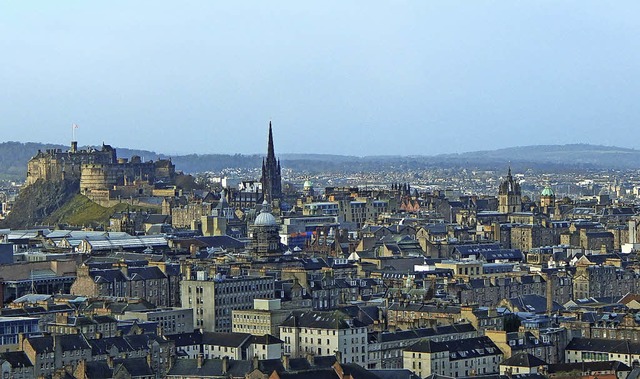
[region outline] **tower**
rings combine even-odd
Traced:
[[[555,205],[555,196],[554,192],[548,184],[543,190],[541,194],[540,201],[540,206],[544,208],[549,207],[551,207]]]
[[[280,161],[276,159],[274,149],[272,130],[272,126],[270,121],[269,125],[267,158],[263,160],[261,181],[262,185],[263,198],[269,203],[279,202],[282,198],[282,193],[281,172]]]
[[[509,213],[520,212],[522,207],[521,198],[521,191],[520,184],[512,178],[511,169],[509,166],[508,174],[506,180],[502,182],[499,188],[498,200],[499,204],[498,209],[499,213]]]
[[[254,256],[263,257],[283,254],[280,247],[279,227],[275,218],[271,213],[271,208],[265,199],[262,205],[262,209],[256,218],[250,232],[251,239],[250,250]]]

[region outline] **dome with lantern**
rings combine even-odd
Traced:
[[[265,199],[262,205],[262,209],[256,218],[253,226],[277,226],[277,222],[275,217],[271,213],[271,208]]]

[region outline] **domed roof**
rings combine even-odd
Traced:
[[[277,224],[276,218],[270,213],[270,207],[265,199],[262,205],[262,209],[256,218],[253,226],[276,226]]]
[[[552,189],[548,186],[546,186],[543,190],[541,194],[541,196],[547,196],[551,197],[555,196],[555,195]]]
[[[305,189],[313,187],[313,183],[309,180],[306,180],[303,185],[303,186]]]

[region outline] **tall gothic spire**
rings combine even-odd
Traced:
[[[272,125],[270,120],[269,124],[268,143],[268,148],[267,161],[271,160],[275,160],[275,156],[272,131]]]
[[[273,140],[272,126],[271,121],[269,122],[268,149],[266,159],[263,159],[262,175],[261,180],[264,199],[270,202],[282,198],[280,161],[276,159],[275,154]]]

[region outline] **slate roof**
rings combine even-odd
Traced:
[[[9,363],[12,368],[17,368],[34,367],[27,355],[22,351],[18,351],[16,352],[8,352],[0,353],[0,361],[5,361]]]
[[[104,283],[123,282],[128,280],[123,273],[118,269],[107,269],[103,270],[99,269],[97,270],[90,270],[89,274],[93,279],[96,283]]]
[[[202,368],[197,368],[197,359],[178,359],[169,371],[167,375],[174,376],[188,377],[209,376],[218,376],[223,377],[223,366],[222,359],[207,359],[203,360]],[[247,360],[228,360],[228,372],[226,373],[234,377],[244,377],[248,372],[252,371],[252,362]]]
[[[439,352],[448,351],[450,355],[448,360],[452,361],[474,357],[479,357],[493,355],[501,355],[502,353],[489,337],[484,336],[480,337],[470,338],[464,339],[438,342],[428,341],[421,341],[404,350],[411,352]]]
[[[336,373],[334,368],[313,368],[296,372],[283,372],[278,374],[281,379],[306,379],[310,378],[319,379],[338,379],[341,377]],[[373,373],[355,364],[340,364],[345,376],[348,375],[354,378],[363,379],[380,379],[380,377]]]
[[[510,366],[525,367],[529,368],[542,366],[548,363],[528,353],[521,352],[521,353],[516,354],[502,362],[501,365]]]
[[[603,352],[623,354],[637,354],[640,350],[640,343],[635,342],[631,342],[627,340],[611,340],[601,339],[573,338],[565,349],[568,350],[575,350],[597,352]]]
[[[623,363],[618,361],[600,361],[596,362],[585,362],[552,364],[548,365],[548,373],[551,374],[556,373],[577,371],[582,372],[608,371],[612,370],[619,371],[631,371],[630,367]]]
[[[412,303],[406,304],[396,303],[392,303],[388,309],[398,311],[407,311],[426,312],[437,313],[460,314],[460,306],[453,306],[449,305],[440,307],[434,304],[420,304]]]
[[[61,345],[60,346],[61,351],[71,351],[83,349],[91,349],[91,347],[87,341],[82,335],[73,334],[71,335],[62,335],[56,336],[56,343]],[[37,353],[48,353],[54,351],[54,336],[41,336],[39,337],[28,337],[28,341],[36,352]]]
[[[166,276],[159,267],[155,266],[149,266],[145,267],[128,268],[128,276],[133,280],[140,280],[161,279],[165,279]]]
[[[202,339],[202,345],[208,345],[223,346],[237,348],[242,346],[251,339],[252,335],[247,333],[240,333],[234,332],[230,333],[216,332],[203,332]]]
[[[403,331],[389,332],[379,333],[381,334],[373,333],[372,335],[382,343],[405,340],[409,339],[424,338],[439,336],[457,333],[467,333],[476,331],[472,324],[468,323],[456,324],[439,326],[431,328],[422,328]]]
[[[109,367],[106,361],[86,361],[85,372],[88,379],[108,379],[113,377],[113,369]]]
[[[350,329],[354,327],[366,326],[358,320],[353,320],[344,313],[339,311],[297,311],[292,313],[280,326],[295,327],[302,327],[324,329]]]
[[[547,312],[547,301],[545,297],[539,295],[531,294],[523,295],[507,300],[511,303],[512,307],[520,309],[522,311],[526,312],[543,313]],[[552,312],[555,312],[564,309],[564,307],[553,300],[553,305]]]
[[[408,369],[378,369],[376,370],[368,370],[373,374],[377,376],[382,379],[420,379],[420,377],[416,375]]]
[[[217,247],[225,249],[243,249],[247,246],[243,242],[230,236],[225,235],[223,236],[203,236],[195,237],[196,240],[203,242],[206,246],[211,247]]]
[[[267,335],[259,336],[251,336],[251,343],[254,344],[262,344],[266,345],[275,344],[281,344],[285,342],[276,337],[272,335],[266,334]]]
[[[143,377],[155,376],[154,372],[149,366],[148,361],[144,358],[129,358],[125,359],[119,360],[114,360],[114,368],[121,364],[132,377],[138,377],[145,376]],[[117,368],[113,371],[118,371]]]

